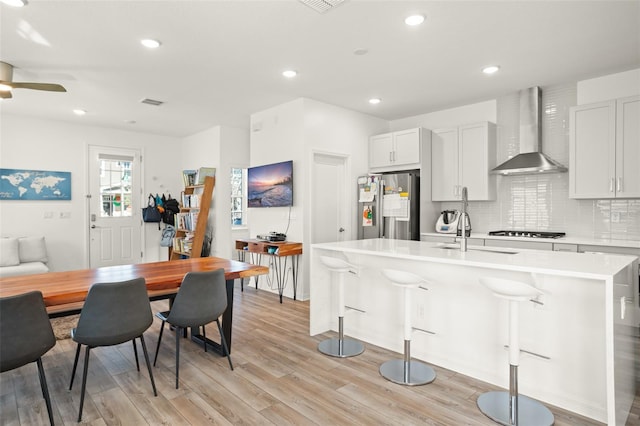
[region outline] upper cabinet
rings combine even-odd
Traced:
[[[417,128],[372,136],[369,140],[369,166],[370,172],[376,172],[418,169],[422,166],[423,150],[423,142],[424,138],[428,138],[428,130]]]
[[[467,186],[469,200],[492,200],[496,198],[496,176],[489,173],[495,167],[496,151],[496,129],[494,123],[484,122],[451,128],[432,130],[432,156],[431,160],[432,190],[432,201],[452,201],[461,200],[461,188]]]
[[[578,106],[571,108],[570,139],[570,185],[569,194],[571,198],[595,199],[610,198],[636,198],[640,196],[640,95],[627,98]]]

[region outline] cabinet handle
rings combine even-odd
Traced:
[[[622,190],[622,179],[623,178],[619,177],[617,179],[617,186],[616,190],[617,192],[621,192]]]
[[[610,178],[610,181],[609,192],[614,192],[614,182],[615,178],[611,177],[613,178]]]
[[[390,151],[389,154],[389,162],[393,162],[393,151]]]

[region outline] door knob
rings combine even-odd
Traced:
[[[91,225],[92,230],[93,229],[97,228],[96,227],[95,223],[94,225]]]
[[[343,232],[346,230],[342,227],[340,227],[339,230],[339,232]]]

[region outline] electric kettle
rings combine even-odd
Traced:
[[[455,234],[457,232],[458,224],[460,217],[460,212],[457,210],[443,210],[437,220],[435,228],[437,233],[451,233]]]

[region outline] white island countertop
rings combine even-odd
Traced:
[[[523,357],[519,386],[522,394],[614,426],[624,426],[635,395],[635,360],[634,332],[640,319],[638,277],[638,257],[633,255],[565,252],[470,245],[467,252],[461,252],[456,244],[385,239],[367,239],[311,245],[310,318],[310,335],[338,330],[336,280],[321,261],[321,255],[346,259],[355,268],[344,276],[344,304],[355,309],[346,322],[345,333],[352,337],[402,354],[401,332],[404,315],[399,291],[380,272],[387,268],[412,272],[427,280],[428,291],[415,291],[411,298],[410,316],[415,327],[428,333],[413,333],[412,357],[504,388],[509,384],[507,352],[503,349],[508,342],[508,304],[495,296],[479,282],[479,277],[495,277],[524,281],[539,288],[544,294],[531,301],[523,302],[519,308],[521,348],[532,356]]]
[[[547,274],[592,279],[605,279],[614,275],[632,263],[637,257],[627,255],[592,253],[574,253],[477,246],[469,246],[467,252],[462,252],[453,244],[448,244],[388,239],[368,239],[318,244],[313,244],[314,248],[343,252],[437,262],[505,270]]]

